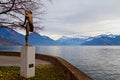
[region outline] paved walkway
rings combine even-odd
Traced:
[[[0,66],[20,66],[20,57],[6,56],[0,56]],[[50,62],[37,59],[35,61],[36,66],[37,65],[52,65],[52,63],[50,63]]]

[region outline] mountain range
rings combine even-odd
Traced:
[[[90,37],[86,38],[87,37],[83,38],[78,38],[74,37],[76,38],[73,37],[69,38],[71,37],[66,38],[68,37],[63,37],[57,40],[57,41],[62,43],[64,45],[120,45],[120,35],[106,34],[102,34],[94,37]]]
[[[24,45],[25,43],[25,36],[8,27],[4,26],[0,27],[0,45]],[[55,41],[50,38],[46,36],[43,36],[35,32],[31,33],[29,35],[29,41],[30,45],[55,45]]]
[[[120,35],[116,35],[110,34],[109,35],[103,34],[105,35],[100,35],[93,38],[92,40],[88,41],[87,41],[81,45],[120,45]]]
[[[49,36],[44,36],[39,34],[35,32],[31,33],[30,32],[29,39],[29,44],[32,45],[67,45],[71,46],[72,45],[120,45],[120,35],[118,35],[108,34],[110,35],[104,34],[93,37],[86,37],[88,38],[81,37],[83,38],[77,37],[68,37],[64,36],[58,39],[59,40],[54,40],[48,37]],[[25,36],[8,27],[6,26],[1,26],[0,29],[0,45],[24,45],[25,43]]]

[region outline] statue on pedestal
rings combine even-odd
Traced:
[[[25,34],[26,46],[30,45],[28,44],[28,40],[29,32],[33,32],[33,28],[34,28],[33,24],[33,20],[32,13],[30,10],[25,10],[25,20],[23,26],[26,28],[26,36]],[[26,26],[24,26],[24,25],[25,25]]]
[[[20,25],[26,29],[25,42],[26,40],[26,46],[22,46],[21,51],[21,62],[20,69],[21,67],[20,72],[20,76],[27,78],[34,77],[35,75],[35,47],[31,46],[29,46],[28,41],[28,39],[29,33],[34,31],[33,28],[34,28],[33,24],[33,20],[32,13],[30,10],[25,10],[25,19],[23,25]]]

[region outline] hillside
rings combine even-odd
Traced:
[[[17,32],[12,29],[5,26],[4,27],[0,27],[0,45],[24,45],[25,43],[25,36]],[[46,36],[42,36],[39,34],[35,32],[31,33],[30,32],[29,39],[29,44],[32,45],[55,45],[55,41],[50,38]]]

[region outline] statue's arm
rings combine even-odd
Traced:
[[[24,23],[19,25],[22,27],[25,27],[26,22],[27,18],[25,15]]]
[[[23,25],[23,27],[26,23],[27,17],[25,15],[25,17]]]

